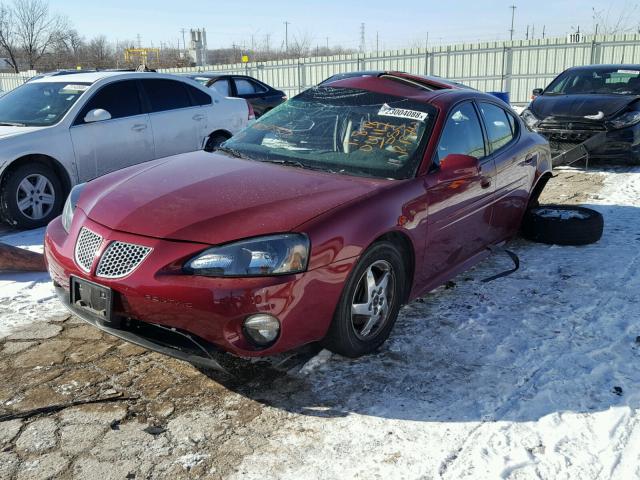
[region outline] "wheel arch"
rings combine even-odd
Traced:
[[[0,176],[0,185],[3,184],[9,173],[24,165],[31,163],[40,163],[51,167],[63,185],[63,198],[66,198],[71,189],[73,182],[66,168],[55,158],[45,154],[27,154],[17,158],[4,168]]]
[[[529,197],[529,201],[527,207],[527,209],[538,206],[538,200],[547,183],[553,176],[551,171],[546,171],[539,177],[531,190]]]
[[[415,248],[411,239],[407,234],[397,230],[393,230],[385,233],[377,237],[367,248],[367,249],[376,243],[385,242],[385,241],[391,243],[399,249],[406,268],[407,280],[406,290],[404,293],[403,303],[407,302],[410,294],[413,288],[414,277],[416,264]]]

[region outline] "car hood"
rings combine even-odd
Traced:
[[[153,161],[113,173],[90,182],[82,193],[78,206],[92,220],[115,230],[158,238],[214,244],[218,244],[241,238],[288,231],[305,222],[335,207],[370,193],[388,184],[390,180],[379,180],[339,175],[234,158],[225,155],[202,152],[195,152]]]
[[[549,117],[581,118],[592,117],[591,120],[599,120],[605,118],[610,118],[622,110],[631,103],[639,99],[637,96],[633,96],[612,94],[584,94],[582,95],[543,95],[536,98],[529,107],[536,117],[543,120]]]
[[[0,138],[4,138],[24,134],[42,129],[43,127],[24,127],[8,126],[4,126],[0,125]]]

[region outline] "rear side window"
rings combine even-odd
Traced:
[[[498,150],[508,144],[513,139],[514,135],[508,115],[503,109],[495,105],[487,103],[480,103],[479,106],[484,119],[490,145],[492,152]]]
[[[141,114],[142,110],[137,86],[135,81],[120,81],[102,87],[87,103],[80,113],[76,122],[78,125],[84,123],[84,118],[88,112],[94,109],[103,109],[109,112],[112,119],[122,118]]]
[[[151,111],[158,112],[171,110],[190,107],[191,103],[185,84],[181,82],[165,79],[151,79],[147,80],[143,80],[142,83],[150,103]]]
[[[231,96],[229,81],[228,79],[220,79],[222,80],[218,80],[209,87],[214,89],[219,92],[222,96],[227,97]]]
[[[185,85],[189,92],[195,105],[207,105],[212,103],[211,96],[204,92],[198,89],[188,85]]]
[[[259,93],[263,93],[267,91],[265,87],[257,83],[247,79],[235,78],[235,84],[238,95],[247,95]]]
[[[460,154],[469,155],[480,159],[485,156],[484,141],[481,125],[475,109],[471,103],[467,102],[453,107],[443,130],[438,146],[435,159],[434,164],[439,165],[442,160],[449,154]]]

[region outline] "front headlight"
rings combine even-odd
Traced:
[[[84,182],[73,187],[65,203],[63,210],[61,219],[63,227],[67,233],[69,232],[73,218],[76,206],[78,202],[80,195],[86,184]]]
[[[267,276],[298,273],[306,271],[309,254],[309,241],[307,236],[303,234],[279,234],[244,240],[206,250],[190,260],[184,266],[184,271],[190,274],[217,277],[238,277]]]
[[[534,129],[540,122],[540,120],[535,116],[531,110],[527,109],[526,109],[521,113],[521,117],[525,123],[529,128]]]
[[[607,121],[607,126],[612,129],[619,129],[631,126],[636,124],[640,122],[640,111],[630,111],[622,114],[608,122]]]

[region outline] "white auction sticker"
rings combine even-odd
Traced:
[[[628,74],[639,75],[640,73],[640,71],[638,70],[619,69],[618,68],[617,73]]]
[[[378,115],[409,119],[416,120],[424,122],[428,117],[428,113],[419,111],[399,108],[391,108],[387,103],[383,104],[378,113]]]
[[[63,87],[60,91],[60,93],[74,93],[83,92],[87,90],[88,90],[89,86],[88,85],[74,84],[68,84]]]

